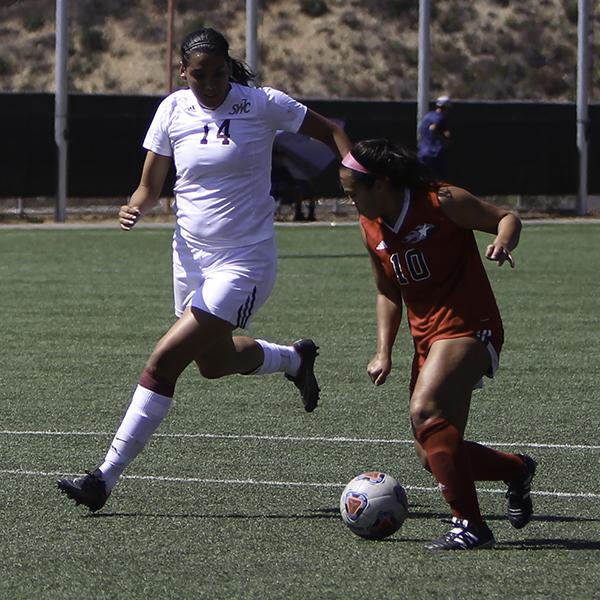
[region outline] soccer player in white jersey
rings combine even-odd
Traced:
[[[308,338],[287,346],[232,334],[236,328],[245,328],[270,295],[276,276],[276,253],[273,218],[275,204],[269,193],[272,146],[276,130],[304,133],[327,144],[344,157],[352,144],[341,128],[278,90],[248,86],[254,76],[244,63],[229,56],[229,44],[222,34],[208,27],[189,34],[181,45],[181,75],[190,88],[171,93],[159,106],[143,144],[147,151],[139,185],[119,214],[120,227],[128,232],[158,200],[172,161],[176,169],[175,198],[176,224],[173,239],[173,272],[176,321],[158,343],[147,362],[127,410],[103,462],[95,470],[73,480],[59,479],[57,487],[71,498],[95,512],[103,506],[127,465],[138,455],[169,411],[178,377],[190,363],[195,362],[204,377],[213,379],[232,374],[261,374],[281,372],[299,388],[306,412],[316,408],[320,391],[313,369],[318,347]]]

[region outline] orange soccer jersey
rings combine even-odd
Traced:
[[[388,278],[399,286],[406,308],[409,325],[416,352],[414,370],[418,370],[424,361],[431,345],[435,340],[468,336],[476,337],[486,344],[491,342],[499,355],[503,340],[503,330],[499,311],[476,244],[473,232],[460,227],[446,217],[440,206],[438,195],[439,185],[429,190],[405,193],[403,210],[395,227],[391,228],[380,219],[370,220],[361,215],[360,222],[369,248],[378,258]],[[416,374],[413,370],[413,381]]]

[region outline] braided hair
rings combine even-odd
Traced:
[[[353,146],[351,153],[358,162],[371,172],[369,174],[353,171],[353,177],[364,186],[370,189],[374,184],[377,177],[388,177],[396,189],[407,187],[412,189],[432,186],[436,180],[429,168],[418,160],[415,154],[399,144],[389,139],[373,139],[358,142]]]
[[[222,55],[229,63],[231,70],[231,75],[230,80],[234,82],[245,86],[249,86],[250,82],[256,78],[256,74],[242,61],[229,56],[229,44],[225,37],[219,32],[212,28],[208,27],[190,33],[184,39],[181,45],[181,62],[186,68],[189,64],[189,59],[192,53],[216,53]]]

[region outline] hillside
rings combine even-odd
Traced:
[[[416,98],[418,0],[258,0],[261,7],[259,35],[261,41],[259,73],[261,81],[300,97],[411,99]],[[433,0],[431,95],[446,92],[458,99],[522,99],[574,101],[576,92],[577,0]],[[165,93],[165,49],[167,0],[71,0],[70,90],[88,93]],[[0,91],[53,91],[54,81],[54,0],[4,0],[0,2]],[[188,32],[205,24],[223,31],[230,40],[232,55],[243,57],[245,45],[245,0],[175,0],[176,9],[174,38],[177,43]],[[596,8],[592,26],[592,56],[600,51],[599,27],[600,11]],[[600,61],[592,68],[593,98],[600,88]],[[177,47],[173,62],[178,63]],[[174,85],[181,84],[175,74]]]

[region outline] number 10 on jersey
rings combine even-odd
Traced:
[[[399,253],[395,253],[389,257],[398,280],[401,285],[406,285],[410,283],[408,275],[413,282],[421,281],[430,278],[430,272],[422,252],[414,248],[406,251],[404,257],[408,272],[405,274],[401,264]]]

